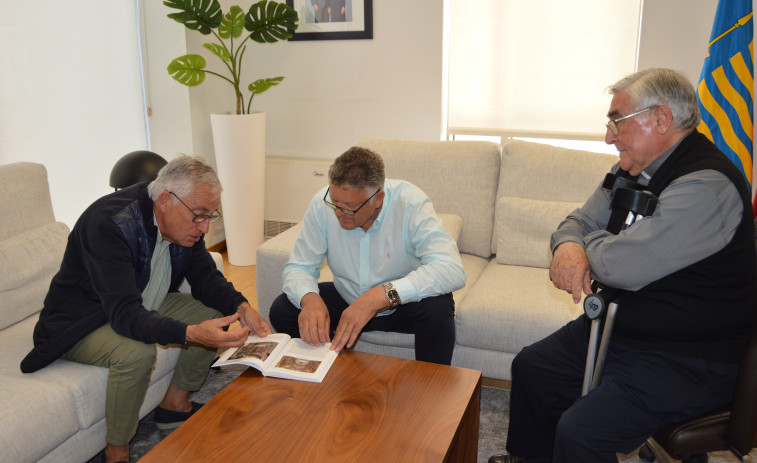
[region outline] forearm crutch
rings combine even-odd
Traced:
[[[582,392],[582,396],[587,394],[599,384],[603,368],[622,291],[608,287],[604,287],[596,280],[593,285],[594,293],[586,297],[584,301],[584,310],[591,323],[590,336]],[[633,187],[640,186],[622,178],[616,178],[623,181],[623,186],[619,188],[617,182],[612,187],[612,203],[613,213],[627,211],[625,221],[619,226],[613,226],[611,220],[607,230],[616,234],[632,225],[636,221],[653,213],[658,199],[649,192]],[[600,329],[602,329],[601,342],[599,341]],[[600,327],[604,316],[604,328]],[[616,228],[616,232],[610,228]]]

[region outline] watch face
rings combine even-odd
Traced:
[[[390,304],[392,308],[400,305],[399,297],[397,292],[391,283],[384,284],[385,291],[385,295]]]

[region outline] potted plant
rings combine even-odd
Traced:
[[[246,87],[250,97],[245,101],[241,85],[242,63],[248,39],[260,43],[273,43],[291,38],[293,30],[297,30],[298,14],[294,9],[285,4],[267,0],[261,0],[251,5],[246,14],[238,5],[231,6],[228,13],[224,14],[218,0],[164,0],[164,5],[180,11],[168,15],[168,17],[204,35],[214,35],[216,43],[206,43],[202,45],[219,58],[226,68],[226,74],[205,69],[207,64],[205,58],[198,54],[187,54],[174,59],[167,67],[168,73],[177,81],[188,86],[195,86],[204,82],[207,73],[218,77],[230,83],[234,89],[236,104],[236,114],[249,114],[252,100],[255,95],[262,93],[283,80],[283,76],[255,80]],[[235,43],[244,33],[245,37],[240,42]]]
[[[256,265],[256,249],[264,240],[263,208],[265,161],[265,113],[251,111],[252,98],[284,80],[283,76],[255,80],[244,88],[241,78],[243,57],[249,40],[260,43],[273,43],[291,38],[293,30],[297,30],[298,14],[294,9],[277,1],[261,0],[252,4],[247,12],[235,4],[224,14],[218,0],[164,0],[164,5],[180,11],[167,15],[189,29],[214,37],[216,41],[202,45],[223,63],[225,72],[206,69],[206,60],[199,54],[188,54],[174,59],[166,69],[174,79],[187,86],[196,86],[203,82],[207,74],[223,79],[233,87],[236,104],[236,114],[210,114],[216,168],[224,190],[222,201],[224,219],[223,224],[229,261],[234,265]]]

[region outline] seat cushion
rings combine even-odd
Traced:
[[[87,428],[103,418],[104,414],[105,394],[105,387],[107,379],[107,368],[95,367],[62,360],[57,360],[50,365],[34,373],[28,374],[22,373],[19,366],[21,361],[33,347],[32,334],[39,315],[34,315],[5,329],[0,332],[0,351],[4,353],[0,358],[0,372],[7,377],[12,377],[18,380],[52,385],[66,389],[66,400],[77,421],[77,427]]]
[[[571,320],[576,318],[583,313],[582,305],[574,304],[570,295],[554,287],[549,280],[548,269],[497,264],[493,259],[479,278],[468,291],[457,309],[457,343],[464,346],[502,352],[517,353],[524,347],[550,334]]]
[[[66,389],[69,401],[81,428],[88,428],[103,419],[105,411],[105,392],[108,372],[106,368],[81,364],[60,359],[48,366],[34,373],[28,374],[21,373],[19,365],[22,359],[33,348],[32,333],[38,317],[35,315],[0,331],[0,352],[4,352],[0,359],[0,375],[47,384],[53,384]],[[155,384],[167,375],[171,375],[180,352],[179,348],[166,348],[158,346],[156,364],[152,374],[150,384]]]
[[[0,382],[3,390],[0,396],[0,408],[3,412],[0,422],[0,462],[15,462],[36,461],[77,433],[80,428],[69,390],[63,385],[54,382],[38,381],[28,378],[0,375]]]

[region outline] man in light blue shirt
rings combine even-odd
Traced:
[[[381,330],[415,334],[416,360],[450,365],[455,341],[453,292],[464,286],[466,278],[456,243],[443,228],[430,200],[419,188],[405,181],[385,179],[383,160],[379,156],[366,148],[353,147],[335,159],[329,171],[329,185],[314,196],[303,219],[303,227],[283,271],[284,293],[275,300],[270,309],[270,318],[275,329],[314,345],[330,342],[333,350],[352,347],[361,331]],[[334,275],[334,282],[317,283],[324,257]]]

